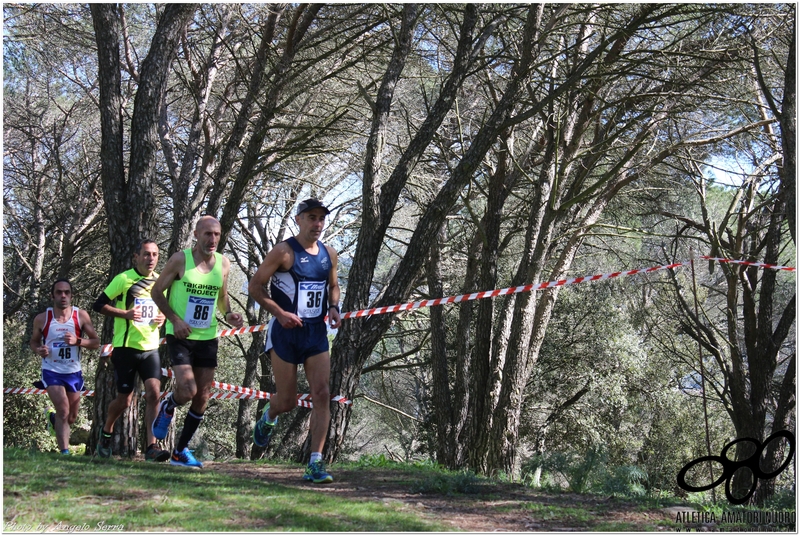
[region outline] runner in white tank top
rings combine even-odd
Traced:
[[[87,312],[72,306],[72,288],[69,280],[61,279],[53,284],[51,291],[53,306],[34,318],[33,331],[29,345],[34,352],[42,358],[42,381],[55,410],[54,418],[49,423],[54,427],[59,450],[64,454],[68,454],[70,427],[76,420],[80,403],[83,380],[80,365],[80,348],[98,349],[100,341]]]

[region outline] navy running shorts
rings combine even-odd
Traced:
[[[45,390],[46,389],[52,386],[63,386],[67,392],[80,392],[84,390],[84,380],[81,371],[65,374],[58,373],[50,370],[42,369],[42,375],[41,384]]]
[[[323,322],[305,323],[300,327],[285,329],[274,318],[268,323],[265,351],[274,350],[281,360],[297,365],[302,364],[309,358],[329,351],[329,342],[327,336],[327,325]]]

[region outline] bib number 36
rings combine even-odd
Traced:
[[[326,282],[308,281],[303,281],[299,283],[299,291],[297,309],[298,307],[298,316],[302,318],[312,318],[320,316],[323,311],[322,304],[324,292],[326,286]]]

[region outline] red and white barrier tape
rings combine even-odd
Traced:
[[[346,319],[404,311],[440,305],[520,293],[561,286],[571,285],[645,273],[650,273],[666,269],[673,269],[690,265],[690,260],[666,265],[662,265],[641,269],[635,269],[626,271],[563,279],[539,283],[460,295],[441,298],[347,312],[341,315],[341,320]],[[795,267],[775,265],[763,263],[706,256],[699,256],[700,259],[767,269],[781,270],[795,272]],[[240,328],[221,330],[218,336],[223,337],[266,330],[267,325],[257,325]],[[109,355],[112,350],[112,345],[106,345],[101,348],[101,356]],[[159,343],[164,344],[166,339],[162,339]]]
[[[397,305],[368,309],[346,313],[342,315],[342,319],[389,313],[420,308],[500,296],[562,286],[577,284],[645,273],[650,273],[666,269],[673,269],[684,266],[690,265],[690,261],[639,269],[581,277],[570,278],[527,285],[474,293],[430,300],[425,300]],[[781,266],[761,263],[702,256],[702,259],[778,270],[795,271],[794,267]]]
[[[699,256],[700,259],[711,261],[716,261],[722,263],[727,263],[738,264],[752,267],[756,267],[768,269],[781,270],[795,272],[797,268],[788,266],[783,266],[770,264],[739,260],[735,260],[724,258],[704,256]],[[690,261],[681,264],[684,265],[690,265]]]
[[[32,388],[23,388],[18,387],[14,388],[3,388],[3,394],[45,394],[48,392],[44,389]],[[94,396],[95,392],[94,390],[86,390],[81,392],[81,396],[85,397],[90,396]]]
[[[272,395],[271,393],[236,385],[214,381],[211,386],[221,390],[230,391],[240,395],[236,396],[231,395],[226,397],[216,396],[217,399],[270,399]],[[312,398],[310,394],[297,394],[298,406],[312,408]],[[352,401],[340,395],[331,397],[331,401],[352,405]],[[174,372],[170,369],[162,368],[162,375],[170,378],[174,377]],[[211,399],[216,398],[212,393]]]
[[[239,334],[258,332],[266,329],[268,325],[254,325],[256,326],[251,326],[233,329],[225,329],[220,331],[218,335],[220,337],[229,336]],[[101,346],[101,357],[110,355],[113,349],[112,344],[108,344]],[[162,345],[166,343],[166,338],[161,338],[158,345]]]
[[[238,386],[215,382],[214,387],[229,392],[212,392],[209,399],[270,399],[272,394],[257,390],[253,390]],[[3,394],[45,394],[48,392],[44,389],[32,388],[7,388],[3,389]],[[313,408],[313,404],[309,394],[303,394],[298,396],[298,406],[308,408]],[[331,401],[350,405],[353,403],[342,396],[331,397]],[[94,396],[96,392],[93,390],[81,391],[81,396],[85,397]]]
[[[258,390],[231,384],[214,381],[211,386],[227,392],[212,392],[209,399],[270,399],[273,394]],[[32,388],[4,388],[3,394],[45,394],[48,392],[44,389]],[[312,397],[308,394],[298,394],[297,399],[298,406],[308,408],[313,408]],[[331,398],[331,401],[351,405],[352,401],[340,395]],[[174,377],[173,371],[162,367],[162,374],[167,377]],[[94,390],[81,391],[81,396],[85,397],[94,395]]]
[[[340,319],[346,319],[411,310],[428,307],[507,295],[563,286],[578,284],[659,271],[666,269],[674,269],[692,264],[690,260],[682,262],[639,269],[581,277],[570,278],[519,286],[435,299],[418,301],[384,307],[380,307],[343,313]],[[796,267],[785,266],[748,261],[706,256],[699,256],[698,259],[760,268],[796,272]],[[266,329],[268,325],[256,325],[241,328],[221,330],[218,335],[221,337],[261,331]],[[270,394],[241,387],[234,387],[244,389],[236,392],[240,399],[247,396],[258,397],[263,394],[267,400]],[[111,355],[112,344],[101,346],[101,356]],[[36,389],[5,389],[3,393],[43,393],[46,391],[36,392],[19,392],[15,390],[38,390]],[[302,406],[305,401],[307,394],[298,395],[298,405]],[[337,395],[333,400],[349,404],[349,400]],[[223,383],[214,382],[214,387],[219,388]],[[231,396],[218,399],[235,399]],[[166,339],[161,339],[160,344],[164,344]],[[169,372],[164,371],[165,375]]]

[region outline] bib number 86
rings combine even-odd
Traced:
[[[196,305],[194,309],[193,320],[207,320],[209,316],[210,306],[204,305]]]

